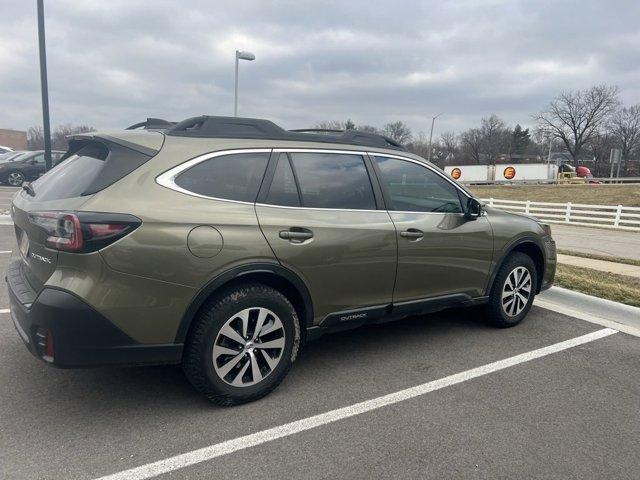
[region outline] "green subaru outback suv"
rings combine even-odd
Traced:
[[[7,271],[13,324],[33,355],[52,365],[64,368],[107,365],[181,363],[193,386],[219,405],[232,405],[256,399],[273,390],[287,374],[303,343],[324,333],[460,306],[483,305],[488,320],[501,328],[516,325],[527,315],[535,295],[552,284],[557,256],[549,227],[530,218],[488,208],[436,167],[383,136],[356,131],[327,134],[285,130],[266,120],[202,116],[164,127],[75,135],[61,163],[17,194],[11,208],[18,245]]]

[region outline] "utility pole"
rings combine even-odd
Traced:
[[[430,133],[429,142],[428,156],[427,160],[431,162],[432,150],[432,139],[434,127],[435,120],[445,112],[443,112],[439,114],[433,117],[432,116],[432,121]]]
[[[51,143],[50,128],[49,111],[48,90],[45,36],[44,11],[43,0],[37,0],[38,31],[39,45],[40,69],[43,119],[44,140],[45,158],[45,170],[49,170],[52,166],[51,155]]]

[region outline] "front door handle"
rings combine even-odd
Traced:
[[[418,239],[423,238],[424,234],[421,230],[412,228],[409,229],[401,232],[400,231],[400,236],[404,238],[411,239]]]
[[[298,227],[293,227],[288,230],[280,231],[279,233],[279,237],[290,241],[296,243],[300,243],[306,240],[313,238],[313,232],[307,229]]]

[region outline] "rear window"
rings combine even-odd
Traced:
[[[184,190],[208,197],[247,202],[254,202],[264,174],[269,158],[269,153],[262,152],[249,153],[222,155],[198,163],[176,177],[175,184]]]
[[[71,156],[59,163],[44,175],[33,183],[35,197],[40,201],[55,200],[93,194],[109,186],[130,173],[151,158],[151,157],[140,152],[115,144],[106,145],[100,142],[92,141],[88,142],[84,141]]]

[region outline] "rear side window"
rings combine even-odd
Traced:
[[[190,192],[209,197],[248,202],[254,202],[264,174],[269,158],[269,152],[243,153],[219,156],[200,162],[177,176],[174,183],[179,187]]]
[[[303,206],[313,208],[354,209],[363,209],[376,210],[375,199],[371,184],[362,156],[353,154],[319,153],[290,153],[294,174],[297,179]]]

